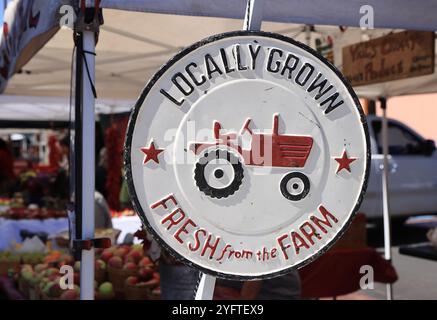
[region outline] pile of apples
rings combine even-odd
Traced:
[[[72,289],[62,289],[60,280],[62,275],[60,273],[60,267],[65,264],[68,265],[73,265],[74,261],[70,255],[66,254],[59,254],[57,252],[47,255],[43,260],[43,261],[35,265],[29,264],[22,264],[18,277],[20,280],[25,282],[33,288],[42,298],[52,299],[75,300],[79,298],[80,292],[79,286],[75,277],[74,281],[74,285]],[[57,261],[52,261],[54,255],[58,257]]]
[[[160,282],[160,278],[156,266],[150,258],[144,254],[142,245],[134,245],[130,246],[124,245],[120,245],[103,250],[98,258],[109,265],[108,266],[114,269],[123,270],[127,276],[125,280],[125,287],[133,286],[139,288],[147,288],[152,296],[159,296],[160,292],[159,286]]]
[[[95,294],[96,299],[108,299],[121,298],[116,294],[115,285],[108,280],[108,269],[113,268],[121,271],[121,275],[126,270],[126,278],[123,279],[125,287],[132,286],[138,288],[148,288],[151,297],[159,297],[160,293],[159,285],[160,281],[156,266],[150,258],[144,254],[143,249],[141,245],[120,245],[104,249],[96,249],[95,270],[96,277],[94,282]],[[17,281],[25,282],[37,292],[39,298],[46,299],[76,300],[80,298],[80,261],[74,261],[73,256],[57,251],[52,251],[34,263],[28,263],[22,264],[19,271],[15,276]],[[60,268],[64,265],[70,265],[73,269],[73,279],[74,285],[72,289],[62,289],[60,285],[60,280],[63,274],[60,274]]]

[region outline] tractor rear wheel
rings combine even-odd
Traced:
[[[239,157],[229,150],[217,148],[212,150],[207,150],[195,165],[194,177],[197,187],[206,195],[212,198],[226,198],[235,193],[239,188],[244,177],[244,172],[242,164],[240,161]]]

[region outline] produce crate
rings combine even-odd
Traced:
[[[134,286],[130,285],[126,285],[125,287],[124,294],[126,300],[147,300],[150,298],[151,292],[150,288]]]
[[[30,286],[29,282],[20,277],[18,280],[18,289],[21,293],[26,299],[29,299],[30,295]]]
[[[106,281],[107,277],[107,273],[106,270],[95,270],[95,280],[96,280],[98,284],[100,284]]]
[[[116,294],[119,295],[123,296],[124,295],[125,287],[125,280],[130,276],[134,276],[138,273],[137,272],[136,270],[132,270],[120,269],[114,268],[109,265],[108,266],[108,276],[109,280],[113,285]]]
[[[29,294],[28,298],[31,300],[39,300],[41,299],[39,289],[38,290],[37,286],[30,285],[29,288]]]

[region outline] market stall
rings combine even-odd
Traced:
[[[78,300],[80,290],[80,262],[74,262],[74,258],[64,249],[54,249],[44,246],[37,252],[23,252],[22,247],[17,247],[12,251],[3,251],[0,255],[0,289],[2,294],[13,299],[48,300]],[[97,250],[94,262],[96,270],[95,280],[93,284],[96,299],[108,300],[117,299],[152,299],[160,299],[160,278],[155,265],[149,257],[145,256],[142,245],[126,245],[114,246],[104,250]],[[59,270],[68,265],[74,271],[72,284],[62,280]],[[63,288],[63,283],[68,289]]]

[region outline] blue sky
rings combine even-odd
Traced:
[[[0,0],[0,24],[2,27],[3,23],[3,12],[5,5],[5,3],[10,1],[12,0]]]
[[[0,26],[4,25],[3,24],[3,12],[5,5],[5,3],[9,0],[0,0]]]

